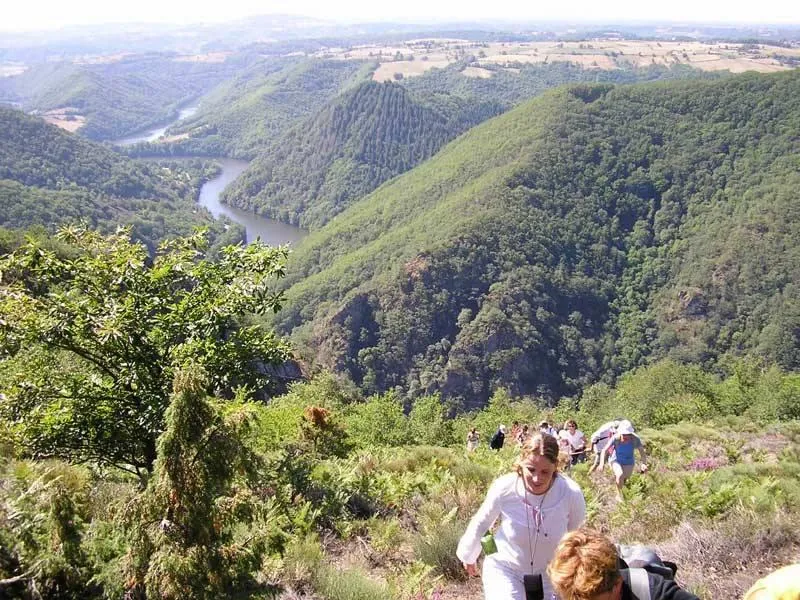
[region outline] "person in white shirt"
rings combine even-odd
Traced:
[[[597,469],[601,462],[601,457],[607,448],[612,439],[615,434],[621,420],[617,419],[603,424],[594,432],[590,438],[594,455],[593,463],[589,469],[590,473]]]
[[[456,553],[470,576],[477,576],[476,562],[481,552],[481,538],[500,516],[500,525],[495,534],[496,552],[485,557],[482,573],[485,600],[526,600],[523,578],[527,574],[541,574],[545,599],[553,597],[553,590],[545,571],[561,538],[566,532],[579,528],[585,519],[586,505],[583,494],[577,483],[557,471],[559,444],[553,436],[537,433],[525,441],[514,472],[502,476],[493,482],[482,505],[472,518],[458,545]]]
[[[577,428],[577,422],[570,419],[565,424],[565,428],[559,433],[559,437],[562,441],[564,451],[569,454],[570,460],[570,466],[585,461],[585,453],[587,442],[586,438],[583,432]]]

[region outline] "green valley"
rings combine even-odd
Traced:
[[[800,29],[790,25],[611,24],[525,21],[489,5],[500,21],[469,23],[469,6],[455,6],[464,23],[373,23],[362,4],[363,23],[344,23],[348,1],[328,7],[337,19],[268,14],[225,23],[155,24],[173,9],[197,19],[206,6],[165,5],[139,22],[70,26],[50,32],[4,32],[0,52],[0,104],[0,150],[0,600],[471,600],[485,593],[473,567],[493,569],[476,542],[486,531],[497,534],[496,551],[512,556],[526,537],[550,556],[565,530],[585,524],[620,544],[645,544],[678,566],[676,583],[700,600],[741,597],[762,575],[799,560],[800,532],[800,76]],[[591,440],[617,452],[611,469],[591,470]],[[472,526],[474,553],[456,549],[478,511],[501,519]],[[627,582],[600,597],[628,598]],[[241,8],[232,3],[216,7],[232,19]],[[629,465],[621,445],[642,450]]]
[[[589,84],[556,90],[471,130],[419,167],[381,187],[306,240],[294,255],[289,269],[286,307],[274,323],[295,338],[320,364],[346,373],[369,392],[399,388],[410,395],[437,392],[471,406],[483,403],[498,387],[553,399],[667,355],[711,367],[737,355],[759,355],[790,369],[796,368],[796,304],[792,290],[797,280],[796,204],[797,125],[800,109],[796,98],[800,79],[794,72],[778,75],[745,75],[714,82],[680,82],[621,87]]]
[[[491,70],[491,79],[467,76],[473,59],[466,58],[450,67],[428,71],[422,76],[395,82],[367,82],[330,100],[322,107],[284,133],[266,143],[247,172],[225,196],[225,201],[235,206],[307,228],[319,228],[352,203],[395,176],[412,168],[438,151],[443,145],[471,127],[549,89],[568,82],[601,81],[620,83],[666,79],[711,77],[703,72],[688,68],[656,66],[623,68],[611,71],[595,71],[570,63],[523,65],[513,71],[499,68]],[[194,140],[179,143],[181,148],[193,147]]]
[[[343,210],[354,200],[364,196],[385,181],[405,171],[434,154],[441,146],[462,131],[500,112],[501,106],[491,101],[481,102],[443,94],[418,101],[398,84],[367,82],[335,99],[312,118],[298,125],[269,145],[226,196],[227,203],[306,227],[319,227]]]
[[[330,98],[366,79],[371,71],[372,63],[364,61],[331,61],[308,59],[297,57],[269,57],[259,59],[210,91],[203,99],[201,108],[197,115],[171,130],[173,135],[188,137],[166,145],[156,144],[147,145],[141,150],[147,154],[187,154],[219,155],[252,158],[269,146],[292,126],[322,108]]]
[[[122,156],[104,146],[65,132],[36,118],[12,109],[0,108],[0,127],[4,132],[0,145],[0,226],[11,229],[25,229],[38,224],[51,231],[61,224],[82,222],[101,231],[112,231],[118,226],[131,225],[135,236],[153,250],[159,241],[189,232],[195,227],[210,227],[218,241],[234,242],[242,237],[237,226],[227,231],[222,223],[215,221],[204,211],[198,211],[195,201],[201,180],[207,176],[199,165],[193,168],[186,164],[167,166],[137,162]]]

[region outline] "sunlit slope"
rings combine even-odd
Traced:
[[[173,134],[190,136],[173,145],[175,152],[214,154],[253,158],[294,124],[319,110],[332,97],[369,77],[373,64],[365,61],[336,61],[296,58],[267,57],[243,68],[231,79],[220,84],[203,98],[200,110],[195,116],[174,128]]]
[[[747,75],[717,82],[679,82],[626,87],[582,86],[557,90],[467,132],[424,164],[382,186],[311,237],[297,251],[291,264],[287,306],[277,317],[279,326],[294,334],[322,364],[346,371],[365,388],[438,391],[471,403],[484,401],[497,387],[550,397],[571,393],[583,384],[666,355],[710,364],[729,354],[755,354],[797,369],[795,325],[800,324],[800,308],[791,291],[797,280],[798,132],[800,128],[800,76],[790,73],[778,75]]]
[[[513,73],[498,68],[490,79],[470,77],[461,72],[464,66],[432,70],[421,76],[398,82],[363,82],[331,98],[321,109],[309,112],[309,116],[291,127],[289,117],[277,121],[286,133],[271,139],[261,136],[265,143],[248,170],[225,194],[224,201],[240,208],[315,230],[386,181],[414,167],[466,130],[558,85],[583,82],[624,83],[658,79],[694,78],[702,74],[691,69],[631,68],[602,72],[562,63],[525,67]],[[308,107],[308,101],[291,104],[293,110]],[[222,115],[229,111],[227,107],[219,106]],[[236,99],[232,106],[242,105],[244,101]],[[248,136],[258,129],[251,126]],[[240,120],[234,117],[225,120],[232,122]]]
[[[444,94],[414,97],[399,84],[367,82],[335,98],[317,114],[296,126],[268,146],[227,194],[225,200],[233,205],[306,227],[319,227],[344,210],[355,200],[364,196],[386,181],[428,158],[446,143],[471,126],[501,112],[501,106],[494,101],[475,102]]]

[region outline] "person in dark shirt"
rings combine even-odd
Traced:
[[[490,440],[490,448],[494,450],[499,450],[503,447],[505,438],[506,429],[505,425],[501,424],[496,432]]]
[[[696,596],[680,588],[675,581],[641,569],[620,569],[617,549],[607,536],[585,527],[566,534],[561,540],[547,570],[554,589],[560,600],[699,600]]]

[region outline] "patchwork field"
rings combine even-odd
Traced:
[[[209,52],[209,53],[193,55],[183,55],[175,58],[174,62],[187,62],[210,63],[223,63],[232,53],[230,52]]]
[[[756,44],[651,41],[633,40],[604,40],[565,42],[484,43],[450,39],[430,39],[426,40],[411,40],[403,44],[327,49],[317,55],[333,58],[350,59],[376,58],[380,64],[373,77],[377,81],[419,75],[434,67],[442,67],[467,57],[474,57],[470,67],[463,72],[468,76],[489,77],[491,72],[480,67],[489,65],[513,68],[525,63],[570,62],[593,68],[606,70],[634,66],[683,64],[708,71],[727,70],[736,73],[748,71],[771,72],[789,69],[800,62],[800,48],[788,48]]]
[[[22,74],[29,68],[25,65],[12,63],[10,64],[0,64],[0,78],[13,76]]]

